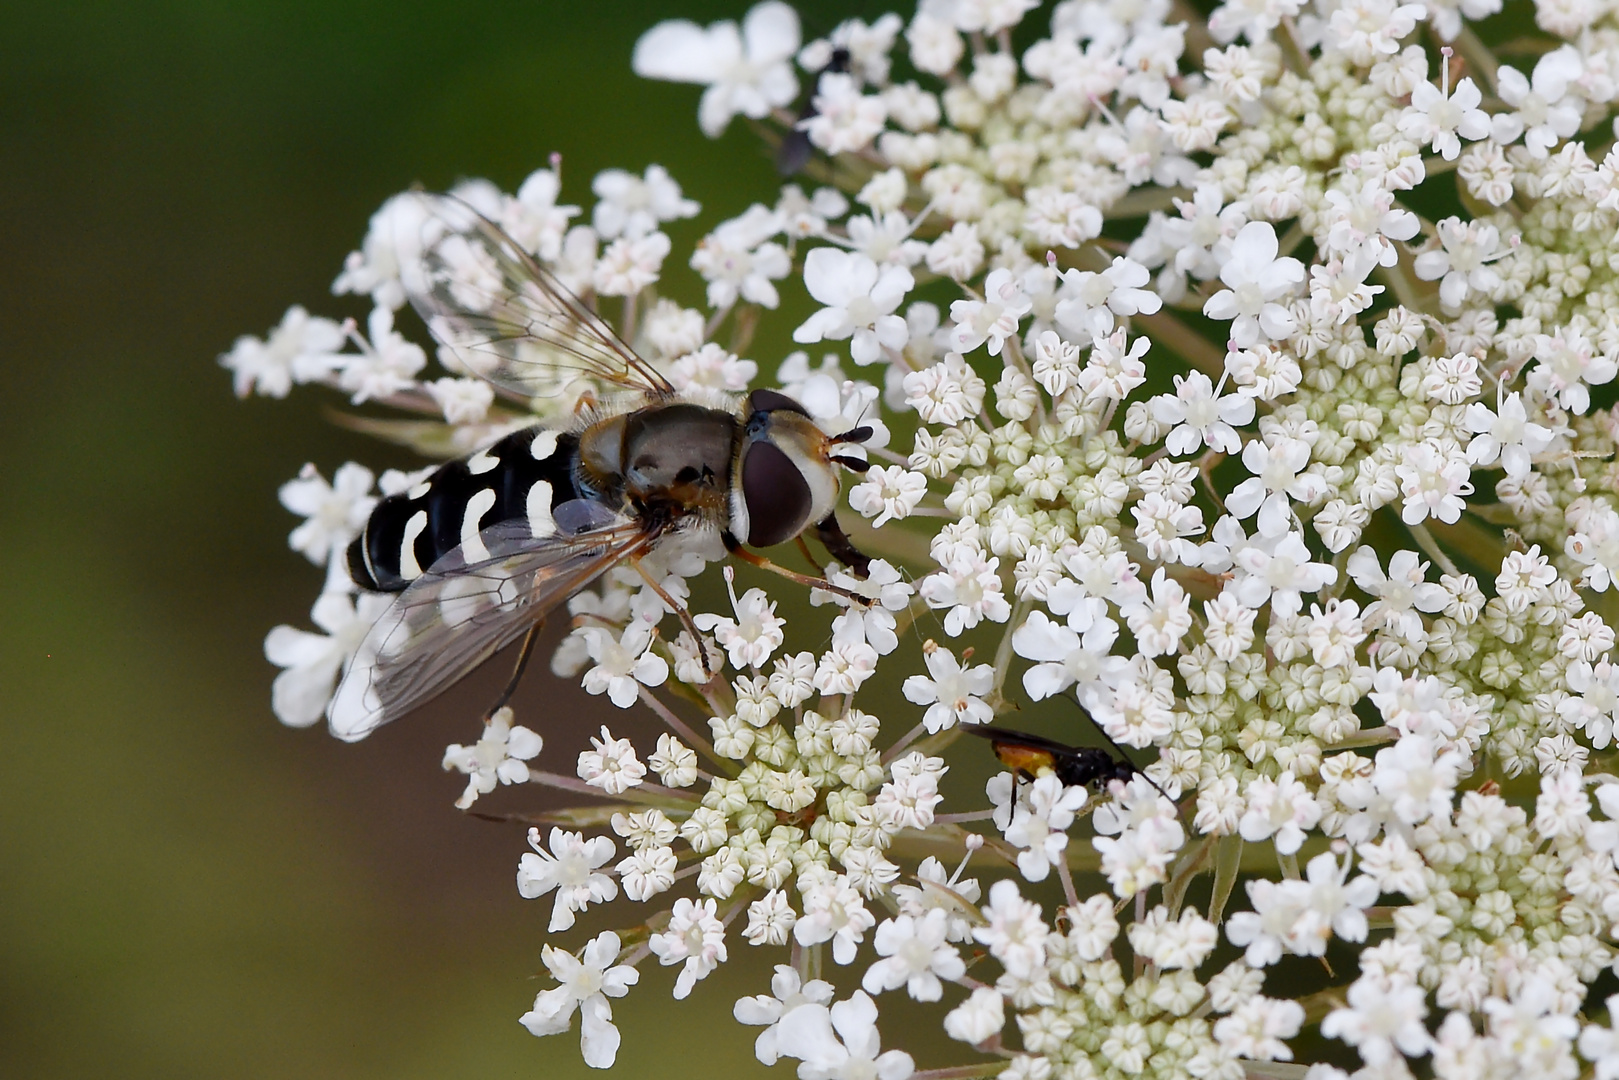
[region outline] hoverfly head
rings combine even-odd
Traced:
[[[790,540],[831,513],[840,487],[831,449],[841,438],[826,436],[799,402],[777,391],[762,389],[750,393],[732,472],[730,511],[732,532],[750,546],[765,547]]]

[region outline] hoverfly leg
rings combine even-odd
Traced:
[[[485,713],[486,723],[497,712],[508,704],[518,687],[546,621],[542,618],[531,626],[524,636],[513,672],[501,693]]]
[[[819,576],[826,577],[825,569],[814,556],[802,534],[795,538],[795,542],[800,551]]]
[[[869,569],[872,559],[857,550],[842,529],[834,514],[829,514],[824,520],[814,526],[817,538],[833,557],[848,567],[856,577],[863,579],[869,576]]]
[[[691,637],[698,654],[698,659],[705,677],[711,680],[717,673],[710,668],[707,650],[703,642],[703,636],[696,626],[686,606],[671,596],[653,577],[643,566],[641,559],[636,558],[629,560],[633,567],[660,598],[675,614]]]
[[[736,557],[754,566],[771,572],[809,588],[822,590],[844,598],[864,609],[873,604],[871,598],[834,584],[821,577],[813,577],[796,572],[780,565],[763,556],[748,550],[728,530],[722,533],[722,539],[728,551]]]

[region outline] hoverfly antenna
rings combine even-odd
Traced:
[[[874,434],[874,429],[870,426],[862,425],[848,430],[838,435],[830,437],[829,442],[834,445],[849,444],[862,444]]]

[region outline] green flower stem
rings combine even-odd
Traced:
[[[1224,373],[1224,350],[1165,309],[1151,315],[1138,314],[1131,317],[1150,338],[1158,342],[1192,366],[1217,381]]]
[[[640,699],[690,746],[716,764],[720,771],[734,778],[740,771],[736,762],[720,757],[710,743],[677,716],[645,687],[640,686]]]
[[[1222,922],[1224,910],[1234,888],[1241,865],[1244,843],[1240,835],[1230,835],[1218,838],[1215,855],[1215,874],[1208,918],[1217,925]]]
[[[687,813],[693,810],[694,802],[682,793],[654,784],[644,784],[638,787],[630,788],[616,797],[630,803]],[[599,796],[603,794],[601,790],[577,778],[541,770],[530,770],[530,782],[589,796]]]
[[[1445,573],[1454,576],[1459,575],[1460,572],[1451,558],[1441,548],[1427,527],[1423,524],[1407,526],[1411,534],[1417,542],[1419,547],[1443,569]]]

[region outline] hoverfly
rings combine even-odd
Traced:
[[[519,673],[544,617],[616,564],[633,565],[700,642],[689,616],[640,562],[673,537],[717,537],[732,554],[802,583],[861,599],[822,580],[779,567],[743,546],[768,547],[812,531],[832,555],[862,577],[869,560],[854,548],[835,520],[840,467],[864,472],[866,459],[840,450],[872,436],[867,426],[828,436],[796,400],[773,390],[756,390],[740,401],[733,395],[684,396],[500,227],[454,197],[421,195],[424,223],[416,259],[403,260],[405,290],[434,337],[455,360],[499,390],[525,398],[554,392],[581,377],[613,393],[609,401],[587,393],[566,428],[524,427],[468,457],[445,464],[417,486],[381,500],[348,552],[349,573],[360,588],[399,595],[366,637],[327,710],[332,733],[352,742],[444,691],[505,646],[526,636]]]

